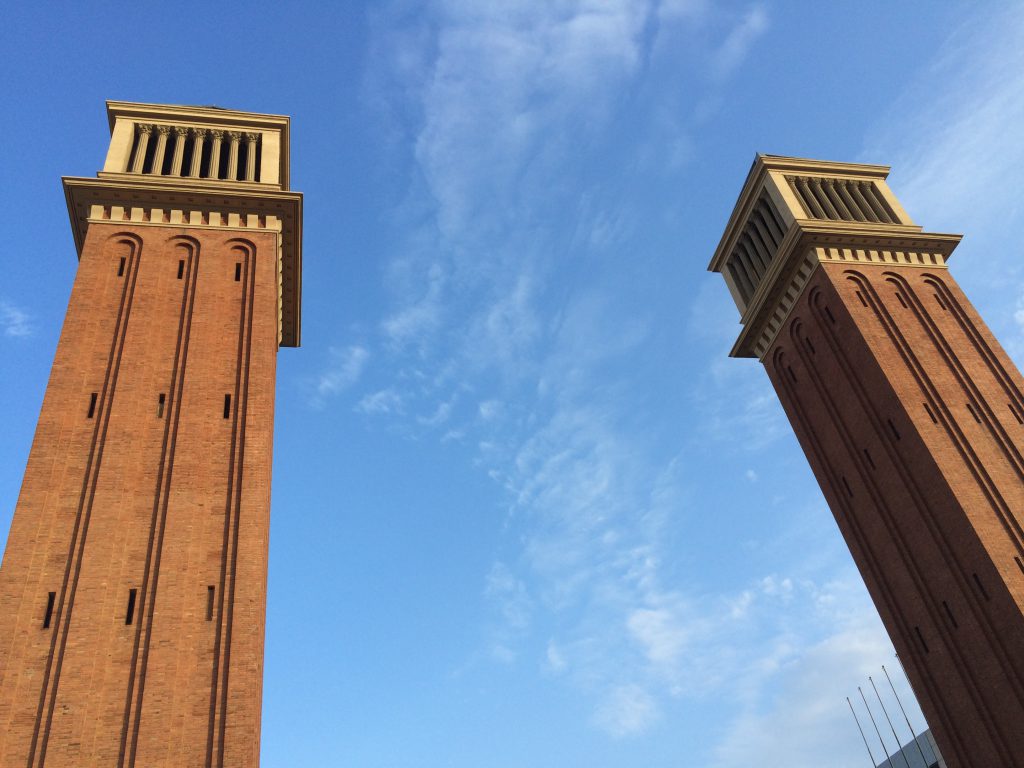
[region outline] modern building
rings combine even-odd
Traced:
[[[961,236],[926,232],[912,221],[886,184],[888,167],[757,156],[709,268],[723,275],[741,315],[742,329],[731,355],[762,360],[907,672],[943,756],[951,768],[1024,768],[1024,380],[951,276],[946,263]]]
[[[224,109],[107,102],[111,139],[103,168],[96,177],[63,179],[79,264],[0,573],[0,768],[257,766],[259,748],[276,355],[279,347],[300,345],[302,195],[289,190],[289,118]]]
[[[878,764],[875,768],[948,768],[941,756],[930,730],[926,730],[887,759]]]

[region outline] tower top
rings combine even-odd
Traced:
[[[910,218],[886,183],[889,166],[821,161],[757,153],[720,242],[709,265],[709,271],[721,273],[741,314],[742,331],[730,355],[737,357],[763,357],[818,263],[828,261],[864,261],[914,267],[942,267],[962,236],[958,235],[927,233]]]
[[[189,106],[110,101],[106,105],[111,137],[103,166],[95,178],[65,177],[63,181],[76,247],[80,255],[90,221],[122,221],[137,225],[197,227],[229,226],[242,229],[273,230],[279,233],[279,333],[281,346],[298,346],[300,341],[301,307],[302,194],[290,190],[289,140],[291,119],[286,116],[239,111],[210,106]]]
[[[241,111],[212,106],[161,105],[107,100],[106,105],[112,140],[100,175],[116,173],[143,173],[165,178],[190,178],[206,183],[219,185],[256,183],[284,190],[289,189],[289,156],[290,118],[286,116]],[[226,147],[231,132],[241,133],[240,157],[233,175],[228,173],[229,153],[222,153],[217,169],[209,167],[212,142],[205,142],[196,175],[192,173],[192,156],[187,138],[202,131],[211,139],[219,132]],[[147,145],[141,158],[136,157],[141,132],[162,130],[186,138],[182,161],[177,169],[173,168],[174,152],[165,152],[163,168],[153,168],[154,147]],[[247,152],[249,148],[246,134],[256,134],[255,165],[249,175]]]

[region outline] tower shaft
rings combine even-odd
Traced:
[[[887,169],[760,156],[711,268],[726,275],[743,315],[744,329],[733,355],[760,356],[899,655],[948,765],[969,768],[1024,766],[1024,380],[948,272],[945,261],[959,237],[924,233],[911,222],[883,182]],[[770,205],[778,238],[761,221]]]

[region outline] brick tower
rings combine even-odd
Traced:
[[[0,572],[0,768],[179,768],[206,766],[258,766],[276,356],[278,347],[299,345],[302,197],[289,189],[289,118],[219,109],[108,102],[111,140],[103,169],[95,178],[64,178],[64,188],[80,261]]]
[[[950,768],[1023,768],[1024,760],[1024,380],[947,271],[946,262],[960,236],[925,232],[911,221],[886,184],[888,167],[834,163],[761,155],[755,161],[709,269],[722,274],[739,309],[743,328],[731,355],[762,360],[901,659]]]

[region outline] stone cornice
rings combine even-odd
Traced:
[[[244,181],[210,178],[194,178],[166,175],[100,171],[95,178],[113,183],[122,182],[138,184],[141,182],[144,188],[180,188],[184,182],[196,185],[191,189],[197,189],[196,194],[215,196],[228,191],[249,192],[261,195],[275,194],[281,191],[277,185],[254,181]]]
[[[101,219],[106,222],[120,220],[131,226],[143,224],[186,227],[195,226],[236,227],[242,229],[272,229],[281,233],[281,346],[299,346],[301,335],[302,214],[302,194],[294,191],[270,190],[259,184],[227,184],[212,188],[207,184],[190,184],[186,178],[166,178],[154,184],[153,177],[123,174],[130,178],[111,178],[109,173],[107,178],[64,177],[63,182],[68,209],[77,251],[81,251],[90,222],[99,220],[93,216],[95,206],[120,210],[119,218]],[[164,210],[173,214],[166,222],[147,221],[144,211]],[[279,221],[279,226],[267,226],[267,219]]]
[[[962,235],[922,232],[919,227],[906,225],[867,225],[854,222],[811,220],[799,219],[791,226],[764,276],[741,317],[743,328],[730,354],[734,357],[762,357],[801,293],[813,270],[822,262],[884,264],[896,268],[945,268],[947,260],[961,239]]]

